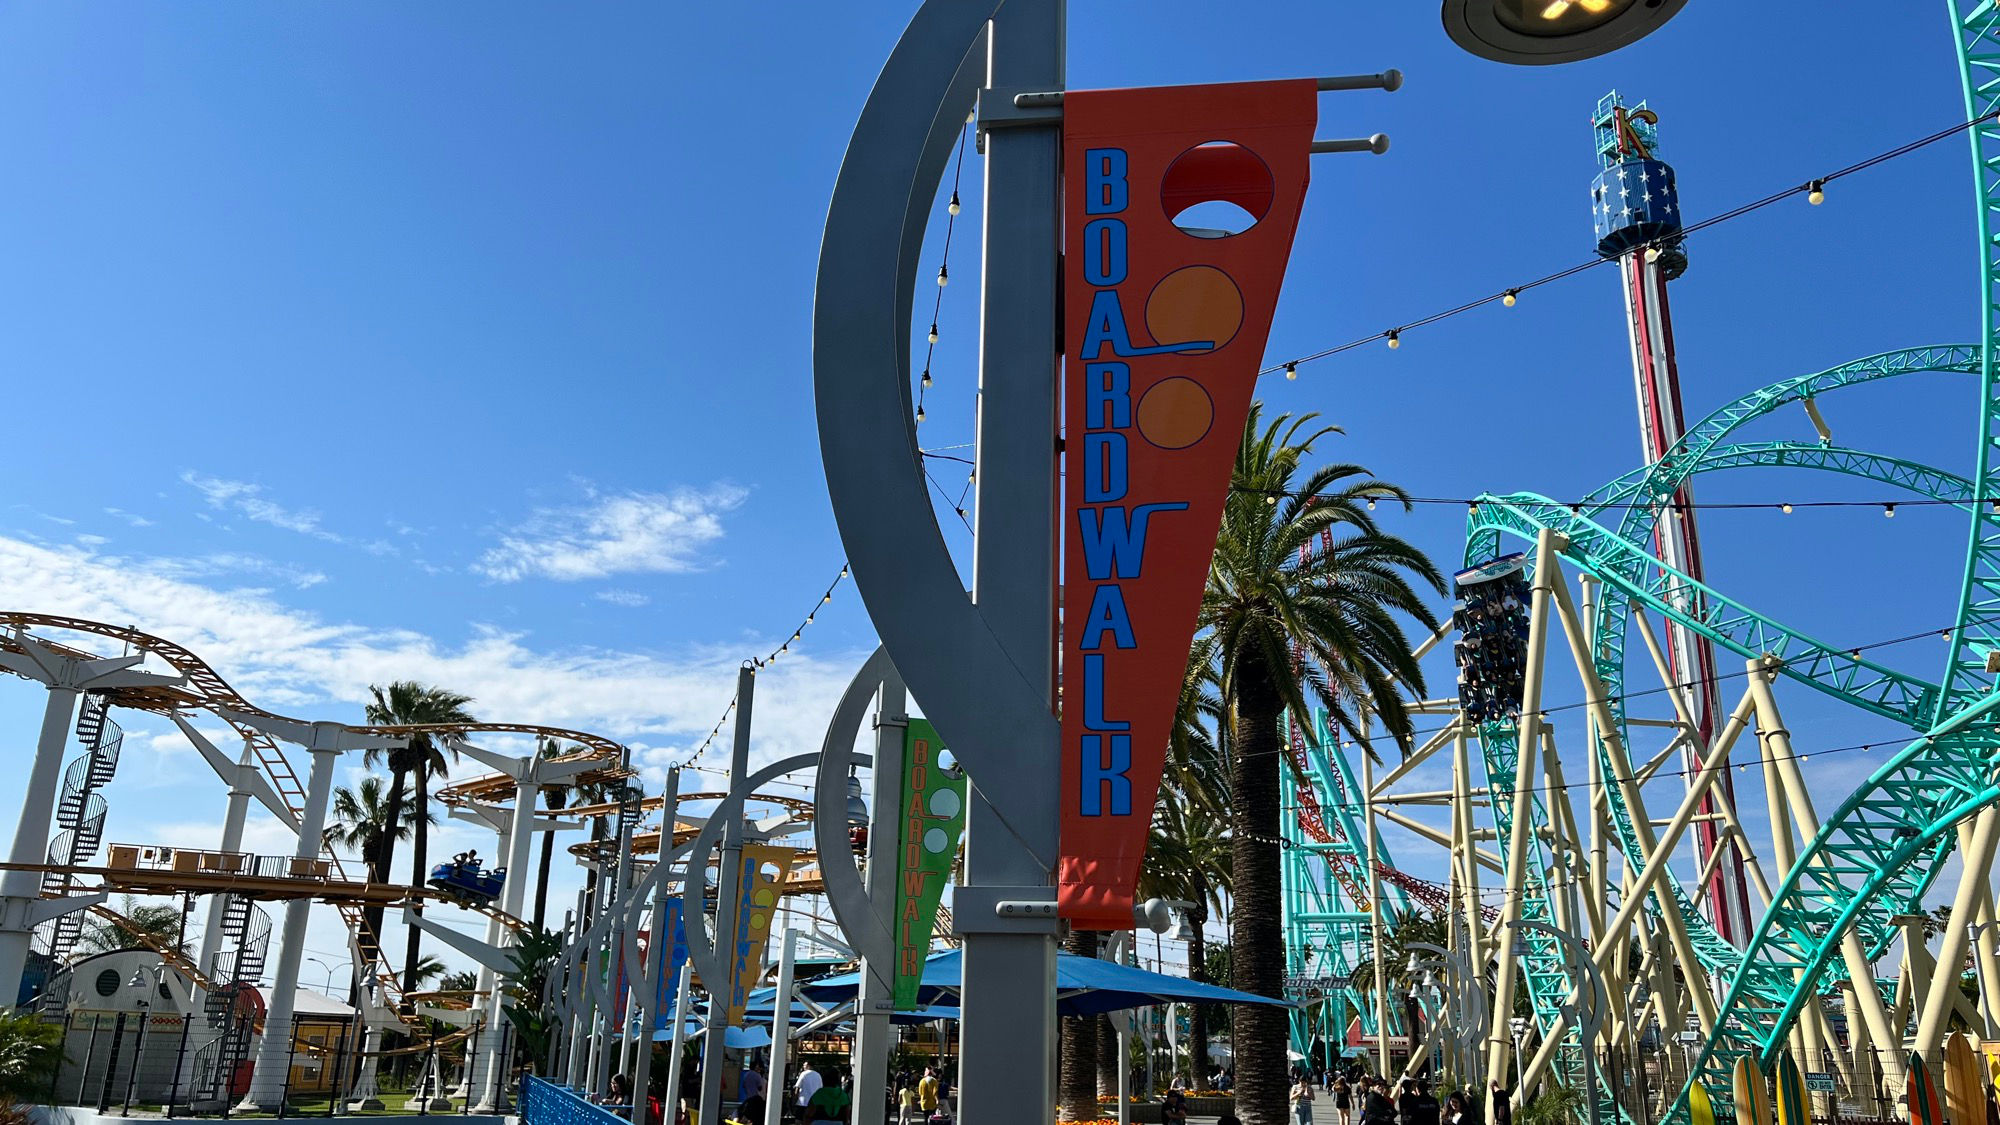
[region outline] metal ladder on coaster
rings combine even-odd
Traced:
[[[224,948],[218,952],[211,972],[215,986],[204,992],[203,1009],[209,1028],[221,1030],[219,1036],[196,1052],[191,1099],[200,1103],[230,1099],[233,1077],[248,1058],[254,1041],[254,1021],[241,999],[260,982],[268,950],[271,925],[268,915],[244,896],[230,895],[225,901],[220,928]]]
[[[86,864],[101,846],[106,804],[98,790],[114,776],[122,743],[122,729],[108,717],[109,706],[102,695],[91,693],[84,695],[75,730],[82,752],[67,766],[56,812],[56,825],[62,830],[53,838],[48,851],[48,864],[61,869],[44,873],[40,887],[43,897],[61,897],[69,893],[75,879],[69,868]],[[36,943],[50,959],[51,973],[67,958],[81,936],[85,911],[67,912],[37,928]],[[39,1006],[45,1011],[59,1011],[67,998],[52,988],[45,991]]]

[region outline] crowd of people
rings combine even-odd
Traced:
[[[1295,1071],[1289,1098],[1294,1125],[1314,1125],[1314,1105],[1321,1090],[1331,1103],[1334,1125],[1482,1125],[1484,1098],[1470,1087],[1443,1091],[1442,1103],[1426,1078],[1403,1078],[1393,1086],[1383,1075],[1368,1075],[1357,1069],[1349,1074],[1317,1075],[1301,1070]],[[1493,1125],[1512,1125],[1506,1091],[1494,1082],[1496,1113]]]
[[[824,1122],[850,1125],[853,1104],[852,1076],[831,1065],[823,1072],[808,1058],[800,1064],[784,1119],[794,1125]],[[953,1117],[950,1080],[935,1067],[924,1067],[920,1072],[900,1071],[892,1079],[889,1102],[897,1125],[949,1125]],[[752,1057],[737,1071],[735,1107],[725,1109],[725,1125],[765,1125],[770,1090],[758,1058]],[[694,1125],[700,1078],[698,1066],[684,1068],[672,1125]],[[600,1103],[627,1120],[635,1120],[632,1081],[621,1072],[613,1076]],[[655,1068],[646,1100],[645,1125],[666,1125],[664,1068]]]

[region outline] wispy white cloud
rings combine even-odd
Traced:
[[[723,645],[696,645],[671,653],[537,647],[528,633],[476,625],[463,640],[444,640],[419,631],[331,621],[285,605],[269,590],[217,588],[200,581],[201,563],[127,560],[0,536],[0,573],[10,574],[9,607],[129,624],[187,647],[201,656],[251,702],[304,719],[358,720],[370,686],[404,678],[442,684],[474,696],[473,712],[486,719],[562,726],[591,731],[628,743],[655,787],[667,765],[686,757],[707,733],[730,699],[743,651],[769,648],[768,638],[742,638]],[[758,676],[758,762],[818,749],[831,708],[861,654],[844,652],[827,659],[795,647],[786,662]]]
[[[501,536],[499,544],[483,553],[474,569],[502,583],[538,576],[561,581],[593,579],[624,573],[666,573],[691,571],[703,565],[702,549],[724,536],[722,516],[742,503],[748,493],[734,486],[718,485],[705,489],[682,488],[669,493],[632,492],[605,496],[592,494],[587,503],[576,507],[540,509],[526,522]]]
[[[114,507],[105,507],[103,510],[105,514],[124,521],[132,527],[146,527],[154,525],[154,521],[145,517]]]
[[[597,592],[594,596],[597,600],[621,607],[636,608],[649,604],[651,599],[645,595],[634,591],[619,589],[608,589]]]
[[[247,482],[209,476],[188,469],[181,474],[181,480],[200,492],[210,507],[236,511],[249,519],[331,542],[343,541],[340,536],[321,527],[317,511],[289,509],[266,497],[262,486]]]

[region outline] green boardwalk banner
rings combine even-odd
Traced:
[[[938,761],[944,750],[932,723],[912,717],[905,730],[899,805],[895,925],[896,951],[894,981],[894,1005],[897,1010],[917,1009],[921,980],[930,945],[933,926],[965,822],[966,780],[961,770],[941,768]]]

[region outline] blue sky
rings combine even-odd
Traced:
[[[785,640],[844,558],[824,499],[810,397],[809,320],[820,223],[851,122],[910,5],[396,5],[377,3],[147,7],[82,3],[5,8],[0,73],[0,369],[14,469],[0,498],[0,586],[7,606],[127,622],[190,646],[266,707],[309,717],[357,718],[367,683],[414,676],[472,693],[482,716],[575,725],[631,741],[651,768],[685,755],[721,714],[738,660]],[[1642,45],[1566,69],[1512,69],[1462,55],[1442,34],[1433,5],[1078,3],[1069,34],[1073,88],[1404,69],[1404,91],[1324,96],[1321,136],[1391,134],[1386,157],[1319,157],[1270,349],[1273,362],[1381,330],[1588,257],[1589,110],[1608,88],[1651,101],[1690,216],[1713,214],[1963,119],[1942,5],[1856,23],[1700,0]],[[1347,433],[1328,449],[1424,496],[1519,488],[1573,495],[1634,466],[1638,447],[1617,284],[1605,269],[1407,336],[1398,352],[1370,345],[1261,385],[1268,410],[1318,410]],[[1833,186],[1823,208],[1793,201],[1697,236],[1672,299],[1690,415],[1760,384],[1896,347],[1975,337],[1975,265],[1965,144],[1957,138]],[[1703,524],[1711,574],[1724,590],[1831,640],[1856,644],[1949,624],[1965,534],[1956,514],[1905,509],[1892,523],[1873,512],[1715,514]],[[134,716],[136,754],[108,793],[114,841],[206,843],[223,797],[169,726]],[[816,746],[828,704],[874,636],[848,586],[762,687],[758,754],[767,758]],[[1975,397],[1969,380],[1933,375],[1827,404],[1841,442],[1968,469]],[[923,444],[935,449],[971,441],[980,161],[970,155]],[[1810,477],[1733,474],[1702,483],[1703,499],[1885,498],[1872,487]],[[1836,746],[1894,733],[1792,691],[1795,734]],[[1448,564],[1461,549],[1462,513],[1439,506],[1391,523]],[[42,694],[0,683],[0,722],[26,746]],[[1935,676],[1943,646],[1912,645],[1905,666]],[[1804,416],[1781,415],[1759,435],[1804,437]],[[941,534],[963,559],[970,537],[946,510]],[[285,848],[275,824],[260,824],[251,847]],[[18,805],[18,773],[0,778],[0,809]],[[1859,766],[1824,765],[1829,794]]]

